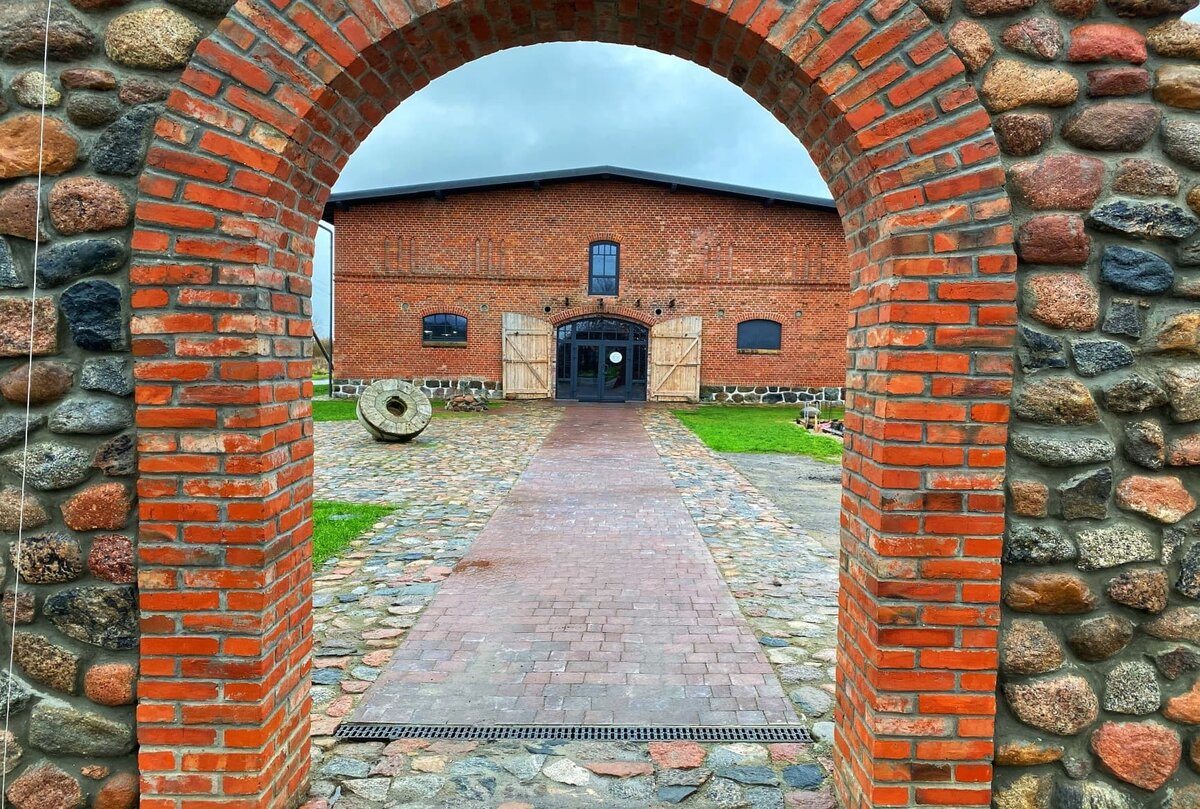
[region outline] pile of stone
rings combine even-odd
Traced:
[[[486,412],[488,409],[488,402],[487,398],[479,394],[459,394],[451,397],[446,401],[445,410],[455,412]]]

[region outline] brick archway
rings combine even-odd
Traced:
[[[706,5],[691,2],[507,3],[455,0],[435,9],[369,0],[307,4],[295,0],[274,5],[241,2],[199,46],[155,131],[141,182],[132,270],[140,461],[141,674],[138,714],[144,805],[283,806],[297,800],[307,775],[312,440],[309,402],[310,267],[316,224],[331,184],[355,147],[396,103],[454,67],[502,48],[563,39],[603,40],[648,47],[696,61],[739,85],[804,141],[834,194],[848,237],[852,276],[839,644],[837,780],[845,806],[988,804],[995,709],[1004,469],[1016,296],[1009,203],[990,123],[957,58],[924,13],[910,4],[882,0],[790,5],[773,0]]]

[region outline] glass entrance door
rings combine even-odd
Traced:
[[[587,318],[560,326],[558,332],[556,391],[557,397],[591,401],[616,402],[645,399],[646,375],[647,329],[637,324],[610,318]]]

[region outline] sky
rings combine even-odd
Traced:
[[[368,137],[351,158],[334,188],[335,192],[599,165],[611,165],[825,198],[830,194],[803,146],[788,130],[739,88],[706,69],[679,58],[629,46],[595,43],[550,43],[502,51],[467,64],[443,76],[399,105]],[[329,334],[329,238],[320,232],[314,266],[314,326],[321,337]]]

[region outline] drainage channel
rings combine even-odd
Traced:
[[[501,740],[626,741],[764,742],[788,742],[811,743],[815,740],[807,728],[792,726],[746,726],[740,727],[686,726],[518,725],[429,725],[386,723],[363,723],[347,722],[339,725],[335,732],[335,738],[355,741],[384,740],[391,741],[410,738],[492,741]]]

